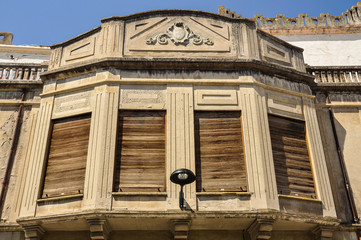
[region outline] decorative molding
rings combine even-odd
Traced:
[[[95,52],[95,45],[96,39],[97,38],[93,37],[89,39],[85,39],[79,42],[75,43],[64,49],[64,55],[65,61],[70,61],[78,59],[85,58],[91,56],[93,56]]]
[[[303,119],[302,100],[302,99],[298,97],[289,96],[281,95],[283,96],[268,93],[267,98],[268,112],[271,113],[284,116],[296,118]]]
[[[193,18],[191,17],[190,19],[202,26],[206,28],[216,34],[229,41],[230,39],[230,27],[227,23],[213,20],[209,19],[199,18]]]
[[[154,44],[158,43],[161,45],[166,45],[169,43],[169,39],[175,46],[181,45],[185,46],[191,43],[194,45],[201,45],[203,44],[212,46],[214,44],[213,40],[212,40],[208,38],[204,38],[199,35],[193,33],[193,31],[186,25],[182,22],[179,22],[175,23],[167,29],[166,33],[160,34],[153,37],[147,39],[146,42],[147,45],[156,45]]]
[[[127,23],[127,27],[129,30],[130,39],[134,39],[134,38],[138,37],[147,31],[159,25],[163,22],[168,19],[167,17],[163,17],[161,18],[155,18],[143,20],[138,21],[134,22]]]
[[[266,41],[267,40],[262,39],[262,50],[265,60],[270,61],[275,61],[280,62],[287,65],[292,65],[290,54],[288,51],[283,50],[280,46],[276,46],[276,45]]]
[[[119,108],[122,109],[166,109],[166,91],[164,86],[122,86],[120,92],[121,95],[120,100]]]
[[[86,92],[75,93],[71,93],[60,96],[57,96],[54,101],[54,107],[53,118],[63,117],[66,115],[73,115],[80,112],[90,112],[90,95],[91,95],[90,91],[84,91]]]
[[[238,100],[237,91],[235,90],[219,90],[221,89],[215,90],[197,89],[196,92],[196,104],[199,105],[238,105]]]

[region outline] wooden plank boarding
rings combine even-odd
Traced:
[[[215,112],[195,112],[195,134],[196,156],[196,178],[197,192],[237,191],[235,192],[247,191],[247,180],[244,156],[241,120],[240,112]]]
[[[137,111],[125,110],[127,111],[119,111],[116,161],[113,191],[118,192],[161,192],[165,191],[165,111]]]
[[[305,123],[299,120],[289,119],[272,115],[268,115],[271,139],[277,186],[279,194],[297,196],[310,198],[314,198],[316,197],[312,171],[306,140]]]
[[[55,120],[53,121],[51,137],[49,147],[49,151],[43,189],[42,198],[61,196],[83,193],[85,176],[85,171],[87,156],[90,127],[91,118],[89,114],[85,115]]]

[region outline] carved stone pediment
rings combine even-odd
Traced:
[[[191,17],[168,16],[166,17],[157,17],[128,22],[125,25],[126,32],[124,48],[125,55],[135,55],[160,56],[168,56],[173,57],[175,52],[185,56],[204,56],[205,53],[208,56],[217,56],[221,53],[227,54],[236,54],[233,47],[231,35],[232,23],[205,17]]]
[[[212,45],[215,43],[209,38],[204,38],[199,35],[195,34],[189,27],[182,22],[177,22],[170,26],[165,33],[157,35],[146,40],[146,44],[150,45],[155,44],[167,45],[169,43],[169,39],[174,45],[183,45],[185,46],[189,44],[200,45],[204,44],[208,45]]]

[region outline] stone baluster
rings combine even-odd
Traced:
[[[10,69],[9,68],[5,68],[4,70],[3,77],[4,80],[8,80],[9,76]]]
[[[35,68],[31,68],[31,70],[29,80],[34,80]]]
[[[29,68],[25,68],[24,73],[24,77],[23,78],[24,80],[28,80],[29,78]]]
[[[328,82],[331,82],[329,83],[334,82],[333,76],[331,71],[327,71],[327,76]]]
[[[334,81],[335,82],[339,83],[340,81],[339,72],[337,71],[333,71],[333,75],[332,73]]]
[[[40,67],[36,69],[38,70],[35,72],[37,72],[35,80],[40,80],[41,67],[40,69]]]
[[[21,67],[20,69],[19,67],[18,72],[17,80],[21,80],[22,78],[23,73],[23,69]]]
[[[16,75],[16,68],[12,68],[10,69],[9,80],[14,80]]]

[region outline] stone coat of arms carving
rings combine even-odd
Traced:
[[[207,38],[204,38],[198,35],[193,33],[194,32],[190,30],[188,26],[181,22],[177,22],[167,29],[166,33],[160,34],[153,37],[149,38],[146,40],[146,44],[150,45],[154,45],[158,43],[162,45],[167,45],[169,41],[170,41],[176,45],[183,45],[185,46],[191,43],[195,45],[200,45],[204,44],[209,45],[213,45],[214,43],[211,39]]]

